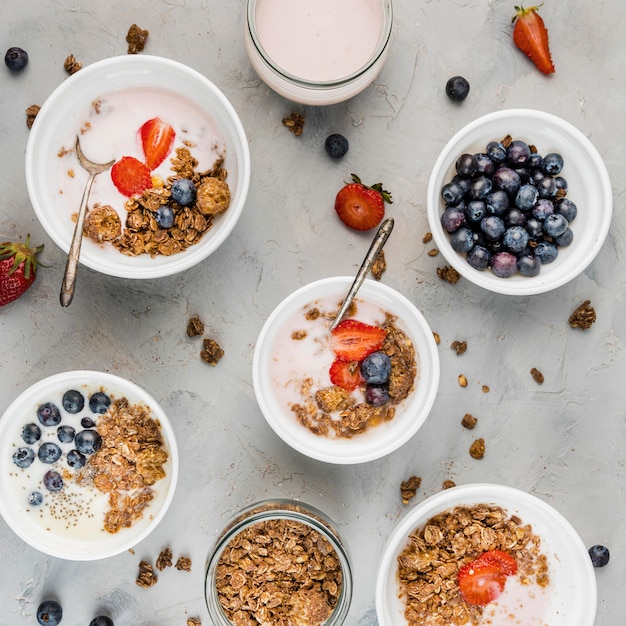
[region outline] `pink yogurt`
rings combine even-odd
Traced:
[[[549,606],[550,599],[547,590],[536,584],[523,585],[517,577],[512,576],[507,578],[504,591],[496,600],[485,607],[481,621],[481,626],[546,626],[545,616]]]

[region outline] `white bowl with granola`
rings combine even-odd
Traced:
[[[353,280],[345,276],[322,279],[302,287],[283,300],[266,320],[256,343],[253,360],[253,384],[258,403],[266,420],[279,437],[301,453],[321,461],[338,464],[352,464],[370,461],[391,453],[411,439],[426,420],[437,394],[440,374],[438,353],[432,332],[419,310],[401,293],[377,281],[366,278],[358,293],[354,304],[331,334],[329,328]]]
[[[48,234],[64,252],[68,251],[88,173],[79,166],[75,153],[76,137],[86,158],[97,163],[115,162],[111,168],[96,177],[90,193],[80,263],[102,273],[127,278],[147,279],[178,273],[204,260],[223,243],[235,227],[244,208],[250,180],[250,156],[245,131],[233,106],[219,89],[202,74],[174,60],[148,55],[125,55],[97,61],[70,76],[47,98],[32,125],[26,151],[26,179],[29,196],[36,214]]]
[[[70,371],[51,376],[36,383],[21,393],[9,406],[0,420],[0,456],[4,470],[0,476],[0,514],[17,535],[35,549],[55,557],[80,561],[105,558],[128,550],[149,535],[164,517],[174,495],[178,473],[178,455],[175,437],[169,420],[154,398],[134,383],[107,373],[92,371]]]
[[[407,513],[394,530],[387,543],[380,563],[376,588],[376,609],[380,626],[405,626],[410,623],[440,625],[467,624],[471,626],[512,626],[520,623],[526,626],[593,626],[596,612],[597,596],[594,570],[586,548],[573,527],[559,512],[542,500],[518,489],[496,484],[471,484],[451,488],[429,497]]]

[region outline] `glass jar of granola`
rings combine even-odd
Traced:
[[[352,569],[346,546],[331,520],[324,514],[312,506],[291,500],[278,499],[259,502],[243,509],[228,524],[217,540],[209,556],[205,582],[205,598],[212,623],[218,626],[231,626],[235,624],[274,623],[292,623],[301,626],[338,626],[344,622],[350,606],[352,594]]]

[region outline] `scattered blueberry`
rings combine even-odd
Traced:
[[[81,426],[84,428],[91,428],[95,426],[95,421],[90,417],[86,416],[82,418],[81,419]]]
[[[33,444],[37,442],[41,437],[41,429],[37,425],[33,423],[29,423],[24,426],[22,430],[21,436],[25,443],[29,444]]]
[[[111,403],[111,399],[106,393],[102,392],[96,392],[89,398],[89,407],[93,413],[102,414],[106,413]]]
[[[86,456],[74,448],[68,452],[66,457],[68,465],[73,468],[78,469],[84,466],[86,462]]]
[[[43,501],[43,495],[38,491],[34,491],[29,494],[28,499],[28,503],[33,506],[39,506]]]
[[[610,553],[607,547],[600,545],[594,545],[588,550],[593,566],[596,567],[603,567],[607,565],[609,561],[610,557]]]
[[[68,413],[72,414],[76,414],[83,410],[85,402],[84,396],[80,392],[76,390],[69,390],[64,393],[62,400],[63,407]]]
[[[366,383],[376,385],[385,383],[389,380],[389,376],[391,371],[391,362],[389,357],[383,352],[377,351],[367,356],[361,363],[360,370],[362,376]]]
[[[58,426],[57,433],[57,437],[61,443],[70,443],[73,441],[75,434],[75,430],[72,426],[65,424]]]
[[[161,205],[155,213],[155,220],[158,226],[163,229],[171,228],[174,224],[175,218],[173,209],[167,205]]]
[[[38,623],[43,626],[56,626],[61,623],[63,613],[61,605],[57,601],[51,600],[46,600],[41,603],[37,609],[36,616]]]
[[[96,430],[86,429],[77,433],[75,437],[75,442],[76,448],[80,453],[88,455],[94,453],[99,450],[102,444],[102,439],[100,435]]]
[[[35,454],[32,448],[26,447],[20,447],[14,453],[12,457],[15,464],[19,467],[23,469],[27,468],[31,465],[35,458]]]
[[[48,402],[38,407],[37,414],[40,423],[45,426],[57,426],[61,421],[61,415],[59,409],[55,404]]]
[[[10,70],[17,71],[24,69],[28,63],[29,57],[26,51],[19,47],[10,47],[5,54],[5,63]]]
[[[89,624],[89,626],[114,626],[114,622],[110,617],[106,616],[98,616],[92,620]]]
[[[60,447],[56,443],[50,442],[44,442],[39,448],[38,453],[38,457],[40,461],[47,464],[51,464],[57,461],[61,456],[62,452]]]
[[[342,134],[330,134],[325,141],[325,150],[329,157],[336,159],[342,158],[348,152],[349,146],[348,140]]]
[[[375,407],[377,406],[381,406],[387,403],[389,399],[389,395],[388,390],[385,386],[369,385],[366,388],[365,394],[366,402],[370,405]]]
[[[449,79],[446,84],[446,94],[452,101],[459,102],[465,100],[469,93],[470,89],[469,83],[463,76],[454,76]]]
[[[44,474],[43,481],[44,485],[48,490],[53,492],[62,490],[63,484],[63,480],[60,474],[54,470],[50,470]]]
[[[185,178],[176,179],[172,184],[171,189],[171,199],[182,206],[190,206],[196,200],[197,190],[195,184],[190,180]]]

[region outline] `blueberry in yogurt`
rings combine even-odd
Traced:
[[[31,445],[37,442],[41,437],[41,429],[37,425],[33,423],[29,423],[24,426],[22,430],[21,436],[25,443]]]
[[[63,396],[62,403],[63,407],[65,411],[71,414],[76,414],[83,410],[85,403],[85,399],[83,395],[78,391],[73,389],[65,392]]]
[[[29,494],[28,499],[28,503],[32,506],[38,506],[42,504],[43,500],[43,495],[38,491],[33,491]]]
[[[47,402],[38,407],[37,414],[40,423],[45,426],[57,426],[61,421],[61,415],[57,406],[51,402]]]
[[[76,434],[74,442],[77,450],[82,454],[89,455],[94,453],[99,450],[102,444],[102,439],[100,435],[96,430],[90,429],[85,429]]]
[[[50,442],[44,442],[39,448],[37,455],[40,461],[47,464],[51,464],[57,461],[61,457],[62,453],[61,449],[56,443]]]
[[[75,430],[71,425],[63,424],[58,427],[57,432],[57,437],[61,443],[70,443],[74,440],[75,434]]]
[[[35,453],[32,448],[28,447],[20,447],[12,456],[14,464],[23,469],[29,467],[33,462],[35,458]]]
[[[53,470],[48,470],[44,475],[43,479],[43,483],[46,488],[47,489],[52,492],[60,491],[63,487],[63,480],[61,476],[58,472]]]
[[[106,393],[102,392],[96,392],[89,398],[89,407],[92,412],[98,414],[104,414],[108,409],[111,403],[111,399]]]
[[[73,449],[68,452],[66,456],[67,463],[71,468],[78,469],[83,467],[86,463],[86,456],[77,450]]]

